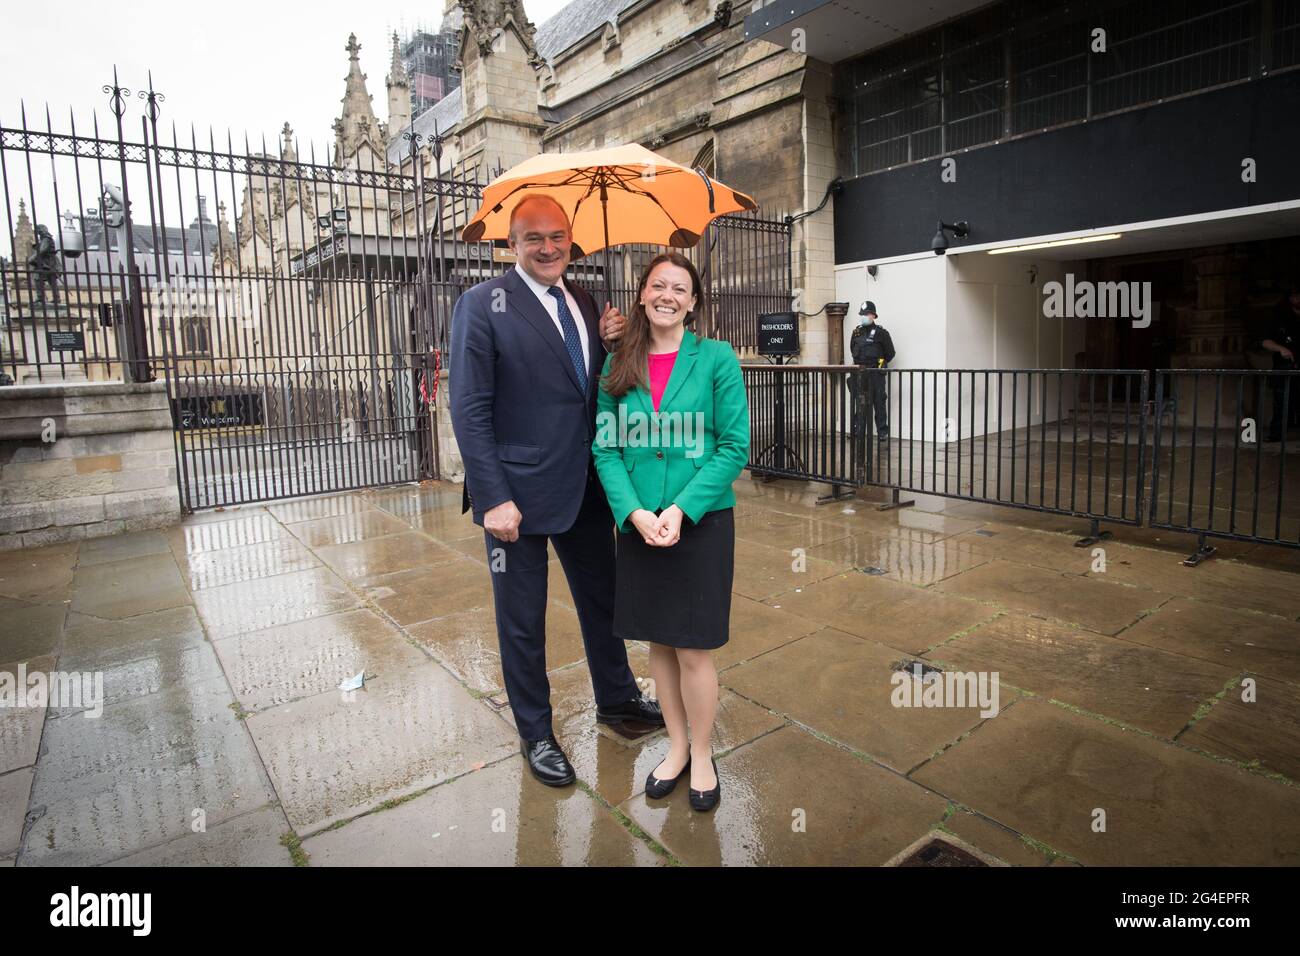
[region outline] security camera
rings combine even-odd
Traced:
[[[960,220],[952,224],[945,224],[940,220],[937,224],[937,229],[931,244],[932,251],[937,255],[944,255],[948,247],[946,232],[952,232],[955,238],[964,239],[969,235],[969,226],[966,221]]]
[[[946,250],[948,246],[948,241],[941,222],[931,242],[931,248],[934,254],[942,256],[946,254]]]

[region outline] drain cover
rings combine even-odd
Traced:
[[[973,534],[984,537],[991,537],[996,536],[997,532],[982,529],[978,529],[973,532]]]
[[[900,861],[897,865],[905,867],[987,867],[987,863],[962,849],[945,841],[933,839]]]
[[[917,660],[895,662],[892,670],[906,672],[917,676],[918,672],[922,680],[930,679],[933,674],[936,678],[943,673],[941,669],[923,661]]]
[[[883,575],[886,573],[884,569],[872,566],[868,566],[866,567],[860,567],[856,569],[862,573],[874,576]]]

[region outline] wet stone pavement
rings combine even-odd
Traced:
[[[103,673],[103,713],[88,719],[77,706],[0,707],[0,865],[222,865],[493,864],[546,865],[887,864],[936,835],[991,865],[1300,865],[1300,554],[1225,542],[1217,558],[1193,570],[1182,566],[1188,538],[1126,528],[1104,543],[1104,569],[1091,549],[1074,548],[1080,521],[930,498],[907,510],[879,511],[867,500],[816,505],[821,486],[739,479],[732,641],[716,654],[722,687],[715,742],[725,792],[714,814],[692,813],[683,787],[665,801],[647,801],[641,783],[668,748],[662,733],[629,743],[597,727],[578,623],[561,568],[552,560],[547,647],[557,734],[577,768],[578,785],[554,791],[533,781],[521,759],[502,684],[482,534],[460,512],[460,486],[431,483],[200,513],[173,529],[0,554],[0,671]],[[999,707],[895,707],[896,669],[917,659],[943,671],[999,675]],[[647,648],[632,643],[628,653],[638,677],[646,676]],[[365,688],[345,694],[339,682],[364,671]]]

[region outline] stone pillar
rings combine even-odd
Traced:
[[[843,322],[849,308],[849,302],[830,302],[826,304],[826,310],[828,330],[828,364],[835,365],[844,364],[843,341]]]
[[[541,151],[541,138],[547,125],[538,112],[538,77],[535,66],[542,63],[533,43],[532,24],[509,3],[498,9],[462,0],[465,22],[461,32],[460,63],[462,74],[463,119],[460,128],[460,161],[476,161],[489,176],[498,163],[506,170]]]

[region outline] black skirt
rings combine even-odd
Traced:
[[[679,542],[666,549],[647,545],[638,531],[617,534],[616,597],[614,632],[619,638],[693,649],[716,649],[728,641],[734,562],[734,516],[731,508],[707,512],[697,524],[684,517]]]

